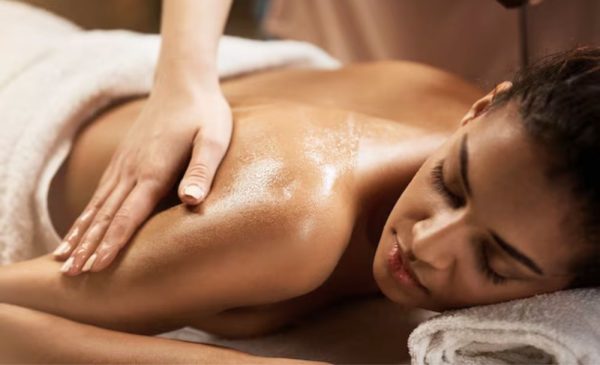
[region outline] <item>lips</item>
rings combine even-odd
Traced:
[[[417,287],[427,292],[427,290],[420,282],[418,278],[410,266],[409,261],[399,244],[397,240],[395,240],[394,245],[389,255],[388,259],[388,263],[390,267],[393,277],[399,282],[406,285]]]

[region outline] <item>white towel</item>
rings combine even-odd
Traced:
[[[491,305],[475,307],[443,313],[428,320],[421,324],[411,333],[408,343],[413,365],[438,364],[459,364],[463,365],[488,364],[561,364],[596,365],[600,364],[600,288],[569,290]]]
[[[16,2],[0,0],[0,265],[30,258],[52,250],[60,240],[52,228],[47,211],[47,190],[53,175],[70,150],[73,137],[78,128],[103,107],[118,99],[148,93],[151,87],[159,46],[159,37],[124,31],[83,31],[70,22],[42,10]],[[272,68],[295,67],[333,68],[339,66],[338,62],[316,47],[303,42],[285,41],[254,41],[224,36],[219,45],[218,64],[219,76],[226,77]]]

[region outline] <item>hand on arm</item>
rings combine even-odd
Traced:
[[[84,271],[100,271],[108,266],[173,185],[181,169],[188,167],[179,185],[178,194],[183,203],[193,205],[201,203],[208,193],[215,173],[230,143],[232,128],[231,110],[220,89],[217,71],[216,56],[219,40],[231,2],[230,0],[165,0],[163,8],[161,49],[153,88],[146,106],[115,153],[88,205],[73,225],[54,255],[59,259],[66,261],[61,271],[74,276]]]
[[[197,214],[180,205],[154,215],[141,228],[123,254],[117,258],[118,264],[96,274],[65,277],[58,273],[59,263],[45,256],[0,267],[0,302],[30,308],[73,320],[115,330],[148,334],[160,333],[189,325],[199,318],[215,315],[229,309],[274,303],[301,296],[314,290],[324,282],[335,266],[339,257],[339,250],[329,250],[319,242],[341,242],[340,233],[318,222],[332,222],[330,211],[305,200],[294,202],[226,204],[214,205],[209,199],[202,214]],[[335,227],[344,225],[336,222]]]

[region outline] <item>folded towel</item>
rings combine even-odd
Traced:
[[[413,365],[436,364],[568,364],[595,365],[600,364],[600,288],[567,290],[502,303],[446,312],[436,316],[419,325],[410,335],[408,343]]]
[[[158,35],[145,35],[124,31],[83,31],[73,24],[49,13],[17,2],[0,0],[0,265],[30,258],[52,250],[60,241],[52,227],[47,210],[47,192],[52,177],[70,150],[72,139],[78,129],[102,108],[118,99],[148,93],[151,87],[160,41]],[[218,62],[219,76],[225,77],[272,68],[297,67],[333,68],[338,66],[338,62],[319,49],[306,43],[290,41],[254,41],[224,36],[219,45]]]

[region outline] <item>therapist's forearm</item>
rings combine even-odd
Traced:
[[[161,33],[162,41],[155,81],[159,87],[164,85],[172,89],[179,89],[185,92],[193,92],[200,88],[204,89],[218,87],[217,60],[218,43],[223,31],[232,0],[164,0],[163,5],[161,25]]]

